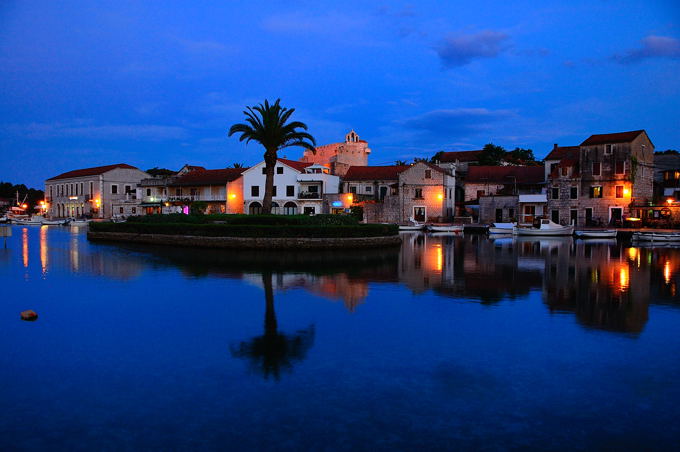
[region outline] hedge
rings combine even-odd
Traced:
[[[311,238],[360,237],[368,237],[389,236],[398,234],[398,226],[386,224],[348,225],[274,225],[252,224],[205,224],[183,223],[154,223],[132,222],[119,223],[103,222],[92,222],[89,226],[92,232],[107,232],[197,236],[224,237],[278,237]]]
[[[166,214],[162,215],[131,216],[127,219],[127,223],[158,224],[207,224],[216,223],[234,225],[357,225],[358,221],[354,216],[346,215],[334,215],[326,214],[310,216],[308,215],[254,215],[232,214],[191,215],[179,214]]]

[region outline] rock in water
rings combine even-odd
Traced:
[[[36,312],[32,310],[28,310],[21,312],[21,319],[24,320],[29,321],[33,321],[37,320],[38,316]]]

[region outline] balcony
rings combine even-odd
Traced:
[[[320,192],[299,192],[298,195],[298,199],[321,199],[321,197],[322,197]]]

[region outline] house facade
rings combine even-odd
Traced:
[[[283,159],[278,159],[276,165],[274,173],[274,191],[272,199],[272,214],[313,214],[328,213],[332,195],[337,196],[339,189],[339,177],[331,174],[329,168],[323,165]],[[250,214],[261,214],[265,188],[265,163],[264,161],[246,170],[242,174],[243,212]]]
[[[192,205],[201,205],[205,214],[243,213],[243,182],[241,176],[246,168],[228,168],[226,169],[201,169],[193,170],[174,178],[167,186],[168,197],[165,203],[179,211],[187,213],[191,210]]]
[[[45,195],[47,206],[47,216],[54,218],[83,217],[109,219],[116,215],[117,210],[113,208],[123,203],[129,203],[131,214],[137,214],[137,186],[142,179],[149,178],[148,174],[131,165],[125,164],[110,165],[70,171],[51,178],[45,181]]]
[[[654,162],[654,147],[644,130],[626,132],[592,135],[579,146],[577,154],[572,151],[565,154],[549,174],[547,188],[549,217],[556,223],[580,226],[603,225],[609,224],[620,225],[626,217],[632,217],[637,214],[636,206],[645,206],[652,200],[653,194]]]

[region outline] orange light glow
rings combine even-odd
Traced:
[[[439,200],[443,200],[443,194],[439,193],[441,194],[438,194],[438,198]]]
[[[21,205],[22,210],[23,209],[25,209],[29,206],[28,205],[24,203],[24,204]]]
[[[623,191],[624,196],[629,196],[630,194],[630,189],[628,188],[624,188]]]
[[[629,285],[629,270],[627,266],[622,266],[619,271],[619,284],[621,292],[625,291],[628,289]]]
[[[638,255],[638,252],[637,248],[629,248],[628,251],[628,255],[629,259],[634,261],[636,260]]]
[[[233,193],[229,195],[230,199],[234,199],[236,198],[236,194]]]
[[[666,284],[670,284],[671,280],[671,268],[670,261],[666,260],[663,271],[664,277]]]
[[[671,198],[668,198],[666,202],[669,204],[671,204],[675,201]]]
[[[350,194],[348,194],[347,199],[349,203],[352,203],[353,201],[353,196],[350,192]]]

